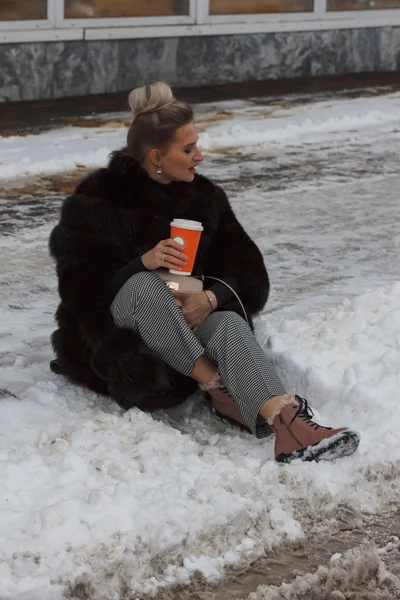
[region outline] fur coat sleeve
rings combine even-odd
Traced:
[[[205,265],[205,273],[222,279],[231,275],[238,281],[239,295],[248,313],[252,317],[262,309],[267,301],[269,293],[269,279],[262,255],[256,244],[245,231],[237,219],[224,192],[221,187],[214,185],[213,193],[219,205],[220,216],[218,229],[210,248],[207,261]],[[233,308],[231,302],[225,308],[229,309]]]
[[[113,326],[107,306],[110,302],[110,281],[114,272],[125,263],[123,249],[113,235],[117,220],[111,205],[106,200],[75,194],[65,201],[62,209],[60,222],[51,233],[50,242],[50,252],[57,262],[57,269],[60,297],[80,322],[80,330],[85,343],[94,346],[104,338]]]

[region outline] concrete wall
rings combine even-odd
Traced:
[[[0,44],[0,101],[14,101],[122,91],[157,80],[163,79],[176,86],[189,86],[303,76],[353,73],[358,72],[400,70],[400,27],[371,28],[307,32],[271,33],[194,37],[95,41],[81,41],[9,44]]]

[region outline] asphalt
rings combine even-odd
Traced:
[[[396,90],[400,89],[400,72],[362,73],[324,77],[308,77],[258,81],[196,87],[174,88],[175,96],[190,103],[211,102],[240,99],[273,97],[293,94],[350,91],[356,94],[359,89],[361,94],[367,88],[387,87]],[[98,95],[77,96],[57,99],[6,103],[0,104],[0,135],[63,125],[69,118],[89,116],[104,113],[122,112],[127,110],[127,97],[129,90],[121,92]]]

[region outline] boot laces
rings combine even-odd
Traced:
[[[294,420],[298,417],[305,421],[308,424],[316,430],[320,428],[331,429],[331,428],[324,427],[313,421],[314,414],[308,403],[306,399],[296,395],[295,398],[298,404],[296,412],[290,423],[291,425]]]

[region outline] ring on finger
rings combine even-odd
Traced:
[[[166,255],[167,254],[163,253],[161,260],[164,261],[166,260]]]

